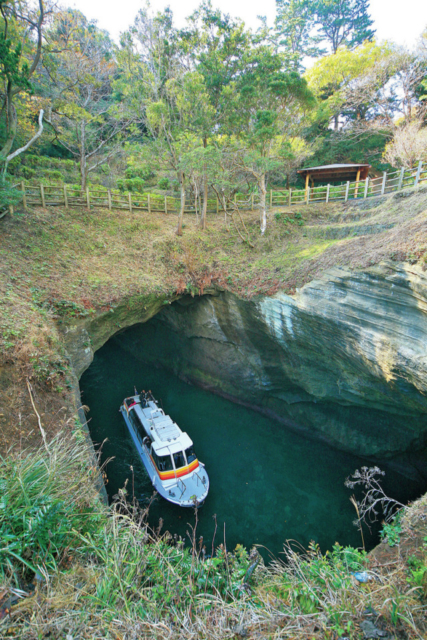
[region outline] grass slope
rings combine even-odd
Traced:
[[[150,531],[146,526],[144,514],[121,500],[109,509],[99,503],[93,490],[93,473],[84,439],[78,430],[57,437],[47,446],[35,451],[14,452],[0,461],[0,536],[0,638],[51,639],[129,640],[133,638],[181,639],[264,638],[323,639],[380,637],[406,639],[424,638],[427,630],[427,530],[426,526],[427,502],[425,498],[403,512],[397,525],[388,525],[385,561],[352,548],[337,545],[323,556],[314,543],[306,552],[286,544],[284,557],[265,567],[255,548],[250,554],[240,546],[228,551],[222,544],[206,556],[202,541],[198,541],[196,519],[189,527],[190,546],[184,547],[181,540]],[[353,574],[366,571],[371,579],[361,583]]]

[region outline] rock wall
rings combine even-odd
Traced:
[[[137,356],[164,365],[183,378],[274,416],[293,428],[304,429],[342,449],[370,456],[393,456],[398,453],[424,448],[427,440],[427,275],[419,267],[384,263],[368,271],[360,272],[339,268],[330,269],[320,280],[311,282],[291,297],[284,294],[244,301],[229,293],[192,298],[185,297],[166,307],[145,324],[135,326],[117,339]]]

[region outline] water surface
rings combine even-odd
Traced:
[[[132,394],[134,390],[151,389],[165,410],[193,440],[198,458],[205,463],[210,479],[210,492],[204,506],[200,509],[197,536],[203,535],[205,544],[210,552],[215,527],[214,514],[217,522],[215,546],[226,540],[229,550],[239,542],[250,548],[253,544],[264,545],[274,556],[282,552],[284,540],[293,539],[306,547],[311,540],[318,542],[324,552],[336,542],[357,546],[361,544],[360,534],[353,524],[355,513],[350,501],[351,492],[344,486],[345,478],[362,465],[372,466],[371,462],[333,449],[325,444],[293,432],[260,414],[186,383],[164,370],[145,363],[125,351],[113,338],[95,354],[94,362],[81,378],[82,402],[90,407],[89,426],[94,443],[103,443],[103,459],[112,458],[107,467],[107,490],[111,498],[128,481],[127,490],[144,504],[153,494],[152,485],[138,456],[119,410],[123,398]],[[150,523],[154,528],[163,518],[163,529],[187,538],[195,521],[193,511],[174,506],[158,497],[150,507]],[[415,497],[423,491],[416,483],[388,469],[386,484],[389,492],[400,499]],[[371,547],[378,539],[365,530],[365,538]],[[125,333],[119,338],[123,344]]]

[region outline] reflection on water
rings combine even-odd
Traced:
[[[129,478],[128,491],[144,503],[152,494],[152,485],[133,447],[132,441],[119,410],[123,398],[133,393],[134,384],[138,390],[150,388],[165,410],[193,440],[198,457],[206,466],[210,479],[210,492],[203,508],[199,510],[198,536],[203,535],[207,548],[211,549],[215,514],[218,525],[215,546],[226,539],[227,547],[232,549],[238,543],[263,545],[276,555],[282,551],[284,540],[293,539],[305,546],[313,539],[325,550],[336,542],[360,546],[360,534],[353,524],[355,513],[349,499],[351,492],[344,487],[344,479],[357,468],[370,462],[330,448],[322,443],[288,431],[281,425],[257,413],[183,382],[170,373],[143,363],[125,351],[112,338],[95,356],[94,362],[81,379],[82,402],[90,407],[89,426],[94,443],[99,443],[107,439],[103,446],[103,459],[114,457],[107,467],[107,490],[111,498]],[[156,527],[160,518],[164,520],[163,529],[185,537],[195,521],[192,510],[176,507],[158,497],[150,508],[150,523]],[[417,496],[423,490],[410,481],[389,471],[387,475],[387,490],[394,496],[403,499]],[[376,538],[365,532],[369,545],[375,544]]]

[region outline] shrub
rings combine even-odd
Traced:
[[[144,189],[144,181],[142,178],[138,178],[124,179],[121,178],[117,180],[117,185],[120,191],[128,191],[132,192],[143,193]]]
[[[158,187],[161,189],[168,189],[170,185],[170,182],[168,178],[166,177],[162,177],[158,182]]]
[[[44,169],[40,172],[42,173],[42,177],[49,180],[58,181],[62,181],[63,177],[62,173],[58,170],[46,169]]]
[[[34,169],[30,167],[26,166],[22,166],[20,172],[23,177],[28,180],[34,178],[36,173]]]
[[[13,206],[17,204],[21,201],[21,192],[10,185],[9,182],[6,182],[2,185],[0,185],[0,213],[4,211],[9,206]]]

